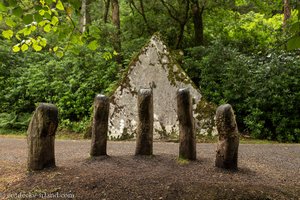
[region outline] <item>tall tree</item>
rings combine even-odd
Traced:
[[[122,64],[121,47],[121,37],[120,20],[120,12],[119,1],[117,0],[111,0],[112,14],[112,22],[114,25],[116,29],[116,31],[113,36],[113,43],[114,49],[118,54],[116,57],[116,61],[120,64]]]
[[[107,23],[108,22],[108,18],[110,5],[110,0],[104,0],[105,5],[104,12],[104,16],[103,17],[104,23]]]
[[[147,28],[147,30],[150,35],[153,34],[153,29],[150,25],[147,18],[145,11],[144,1],[142,0],[138,0],[138,5],[140,6],[137,6],[134,0],[130,0],[129,2],[134,8],[142,17],[145,24]]]
[[[80,22],[80,30],[82,33],[86,31],[87,29],[88,24],[90,24],[91,20],[89,8],[90,6],[90,4],[92,0],[82,0],[81,9],[80,15],[81,13]]]
[[[179,26],[179,31],[177,35],[177,39],[176,41],[175,48],[178,49],[181,47],[184,36],[184,33],[185,27],[189,20],[190,1],[191,0],[179,0],[176,2],[177,4],[176,6],[164,0],[160,0],[164,7],[165,7],[171,18],[177,22]],[[175,7],[177,6],[178,8]]]
[[[291,12],[290,1],[288,0],[283,0],[284,7],[284,11],[283,26],[283,30],[285,31],[287,26],[287,22],[288,20],[291,16]]]
[[[192,0],[192,13],[193,17],[194,33],[194,41],[196,46],[203,45],[204,43],[204,36],[203,19],[204,5],[200,6],[198,0]]]

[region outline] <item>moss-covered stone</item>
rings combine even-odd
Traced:
[[[178,121],[176,111],[176,91],[180,88],[189,88],[193,99],[194,116],[196,119],[196,128],[200,129],[205,128],[205,130],[197,130],[197,133],[212,133],[213,128],[208,126],[215,124],[211,121],[216,110],[211,111],[213,114],[207,114],[209,111],[209,106],[205,104],[198,106],[198,102],[202,100],[202,98],[199,90],[173,57],[168,48],[163,41],[161,36],[156,33],[152,37],[148,43],[141,49],[138,55],[134,57],[126,69],[122,78],[115,88],[116,88],[110,97],[111,101],[111,105],[109,138],[116,139],[124,138],[123,135],[130,136],[135,136],[137,125],[137,91],[142,88],[152,88],[153,92],[154,108],[154,139],[165,139],[163,140],[178,138]],[[204,119],[201,117],[209,117]]]

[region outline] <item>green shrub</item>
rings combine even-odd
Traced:
[[[262,55],[248,55],[241,53],[235,48],[229,46],[225,46],[221,43],[216,43],[207,48],[194,48],[186,50],[187,54],[184,67],[191,76],[193,80],[197,80],[202,93],[208,100],[218,104],[228,103],[232,104],[236,114],[240,131],[245,132],[249,132],[254,138],[296,142],[300,141],[299,129],[300,125],[300,115],[299,111],[300,105],[300,90],[299,86],[300,76],[300,58],[299,53],[275,52],[271,53],[266,56]]]
[[[7,58],[0,63],[0,79],[4,80],[0,85],[0,99],[1,103],[0,114],[0,121],[3,120],[2,126],[15,126],[20,127],[17,123],[12,124],[7,122],[17,122],[8,116],[13,116],[21,119],[24,114],[32,113],[40,102],[46,102],[55,104],[59,110],[59,116],[63,127],[68,127],[77,131],[81,131],[88,118],[90,118],[92,105],[95,95],[99,93],[106,93],[108,88],[112,88],[111,86],[118,78],[118,68],[116,63],[112,60],[105,60],[101,52],[92,51],[87,48],[81,47],[78,55],[67,53],[63,58],[59,59],[50,53],[44,52],[39,53],[29,52],[12,55],[8,52],[2,52],[3,56]]]

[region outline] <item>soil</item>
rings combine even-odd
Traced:
[[[89,158],[90,140],[56,140],[56,163],[57,167],[36,172],[28,172],[26,168],[27,150],[26,139],[0,138],[0,199],[104,199],[108,200],[121,199],[244,199],[300,199],[300,144],[240,144],[239,151],[238,171],[231,171],[219,169],[214,167],[216,145],[197,143],[197,161],[189,162],[177,159],[178,153],[178,143],[154,142],[154,156],[134,156],[135,148],[135,142],[108,142],[107,152],[109,156],[94,158]]]

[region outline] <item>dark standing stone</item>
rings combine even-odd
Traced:
[[[35,170],[39,170],[43,169],[47,167],[55,167],[55,153],[54,149],[55,135],[58,124],[58,110],[56,106],[52,104],[42,103],[36,108],[28,128],[27,134],[28,134],[27,138],[28,146],[28,158],[27,162],[28,166],[28,170],[32,171]]]
[[[216,117],[216,123],[219,137],[219,141],[217,147],[217,151],[215,165],[216,167],[228,169],[232,169],[236,170],[237,168],[238,155],[239,137],[238,129],[235,118],[234,112],[231,105],[227,104],[223,105],[222,105],[217,108]]]
[[[138,155],[152,155],[153,153],[153,94],[151,89],[140,89],[138,95],[138,126],[137,131],[136,146],[136,150],[135,154]]]
[[[107,146],[107,139],[109,111],[109,104],[110,106],[109,98],[103,95],[98,95],[95,97],[94,104],[94,113],[93,118],[91,148],[90,155],[93,156],[98,156],[107,155],[107,150],[106,152]]]
[[[179,89],[177,92],[177,112],[179,123],[179,157],[184,159],[195,160],[196,158],[196,139],[194,127],[194,124],[192,108],[192,102],[188,88],[183,88],[185,89]]]

